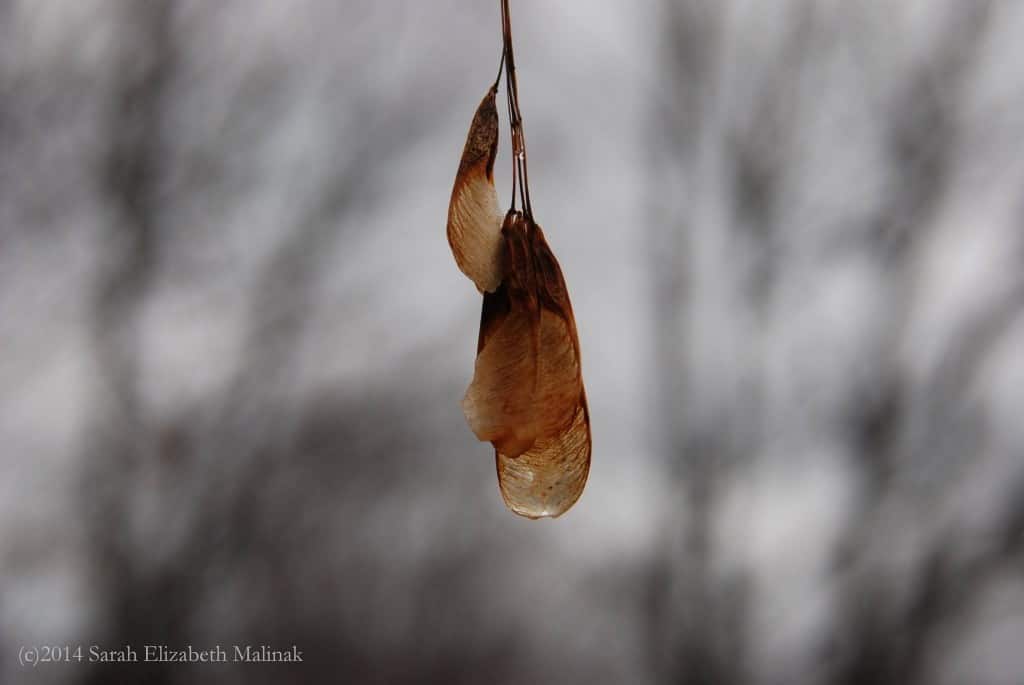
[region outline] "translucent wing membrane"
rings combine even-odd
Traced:
[[[501,235],[502,217],[493,180],[493,169],[498,140],[498,116],[496,106],[496,87],[492,87],[482,100],[472,121],[451,196],[447,226],[447,235],[457,266],[473,281],[480,292],[493,292],[501,282]]]
[[[581,395],[573,421],[567,429],[553,437],[538,439],[531,449],[514,458],[496,450],[496,465],[500,490],[507,507],[517,514],[531,518],[556,517],[568,510],[579,498],[585,486],[590,468],[591,444],[588,408],[585,395]]]

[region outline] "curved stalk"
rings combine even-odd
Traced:
[[[506,85],[513,153],[513,192],[512,209],[515,209],[516,186],[518,180],[519,194],[525,214],[532,219],[532,205],[530,197],[528,181],[528,169],[525,136],[523,132],[522,117],[518,97],[518,85],[515,64],[510,14],[509,0],[501,0],[504,51],[503,59],[507,66],[506,77]]]

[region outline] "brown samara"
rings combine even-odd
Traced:
[[[495,103],[497,86],[491,88],[480,103],[471,125],[450,200],[447,227],[448,240],[458,266],[475,284],[479,292],[493,292],[501,282],[500,257],[502,217],[493,178],[493,171],[498,142],[498,116]]]
[[[580,497],[588,477],[591,458],[590,416],[582,378],[579,341],[572,307],[560,267],[534,218],[529,188],[526,145],[519,102],[508,0],[502,0],[503,51],[497,78],[477,108],[465,143],[449,206],[446,234],[457,264],[484,296],[474,376],[462,403],[466,419],[478,439],[494,444],[499,487],[506,505],[517,514],[530,518],[557,517],[569,509]],[[511,208],[502,219],[493,176],[499,134],[496,94],[504,70],[513,159]],[[517,188],[523,211],[516,209]]]
[[[474,377],[462,403],[469,425],[480,441],[490,441],[495,447],[499,486],[506,504],[515,513],[532,518],[555,517],[565,512],[580,497],[588,476],[591,452],[589,416],[582,376],[576,323],[561,270],[539,227],[531,218],[510,210],[501,226],[503,282],[495,292],[484,295]]]

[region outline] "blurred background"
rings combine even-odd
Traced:
[[[448,199],[472,113],[496,73],[501,48],[498,1],[244,0],[0,0],[0,683],[363,683],[1024,684],[1024,120],[1024,3],[955,0],[512,2],[533,204],[571,288],[595,435],[591,479],[581,501],[561,519],[531,522],[507,512],[498,493],[491,448],[474,440],[458,406],[473,370],[481,298],[456,268],[444,235]],[[18,664],[19,647],[45,645],[257,645],[303,650],[301,665]],[[508,202],[511,162],[504,120],[497,187]]]

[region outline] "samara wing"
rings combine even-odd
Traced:
[[[508,507],[518,514],[534,518],[560,515],[578,499],[588,477],[591,449],[589,415],[582,379],[578,338],[572,309],[560,268],[539,227],[529,217],[510,211],[502,226],[504,283],[493,293],[485,293],[475,374],[462,405],[468,422],[479,439],[495,445],[500,489]]]
[[[492,87],[482,100],[474,116],[467,138],[450,200],[447,225],[448,240],[458,266],[475,284],[479,292],[493,292],[501,282],[501,233],[502,217],[494,184],[493,171],[498,141],[498,116],[496,106],[496,87]]]

